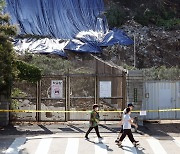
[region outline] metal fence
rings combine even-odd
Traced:
[[[25,113],[19,112],[11,113],[11,120],[14,121],[57,121],[80,120],[89,120],[89,110],[92,110],[92,105],[96,103],[100,105],[100,110],[107,111],[120,110],[124,108],[125,102],[126,78],[122,74],[118,75],[90,74],[69,74],[67,75],[43,76],[41,80],[36,84],[32,84],[25,82],[15,82],[13,89],[14,89],[11,106],[12,109],[29,110],[44,111],[42,112],[31,112]],[[52,98],[52,81],[58,81],[62,82],[61,98]],[[106,113],[104,112],[100,114],[102,120],[118,120],[120,115],[119,113]],[[103,91],[106,95],[106,91],[110,93],[110,96],[103,96]],[[76,112],[78,111],[84,111],[82,112]],[[71,112],[64,112],[69,111]]]

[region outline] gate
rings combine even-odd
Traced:
[[[66,86],[67,81],[66,76],[43,76],[41,80],[42,81],[39,81],[37,85],[38,89],[37,109],[43,111],[45,112],[37,112],[37,120],[40,121],[65,121],[66,119],[66,115],[64,111],[68,110],[67,109],[66,103],[67,101],[67,95],[66,97],[67,91],[67,84]],[[46,112],[44,111],[53,111],[51,112]],[[59,111],[60,112],[55,112],[55,111]]]
[[[122,75],[74,75],[70,75],[69,81],[70,91],[69,102],[68,106],[70,111],[88,111],[86,112],[70,112],[68,121],[69,120],[88,120],[89,118],[89,110],[92,110],[92,105],[96,103],[100,105],[100,110],[105,111],[113,111],[120,110],[123,108],[123,104],[125,100],[125,96],[123,96],[124,92],[123,88],[124,84],[123,83],[123,79],[124,79]],[[102,112],[104,113],[100,113],[101,119],[106,120],[115,120],[119,119],[120,114],[118,113],[110,113]]]
[[[34,84],[24,81],[15,81],[12,88],[12,97],[11,102],[10,109],[17,110],[37,110],[37,86],[38,85]],[[36,112],[27,112],[29,113],[21,112],[10,112],[10,121],[36,121]]]
[[[11,113],[11,120],[14,121],[53,121],[53,122],[57,121],[80,120],[89,120],[89,111],[92,110],[92,105],[96,103],[100,105],[100,110],[105,111],[113,111],[120,110],[124,108],[125,102],[125,92],[126,78],[124,73],[112,75],[113,74],[74,74],[47,76],[43,76],[41,80],[36,84],[32,84],[24,82],[16,82],[14,85],[14,90],[19,91],[18,95],[13,95],[12,99],[14,103],[12,103],[12,109],[43,111],[41,112],[32,112],[24,113],[20,112],[15,113]],[[101,112],[100,115],[102,120],[119,120],[120,113],[115,113]],[[69,111],[71,112],[64,112]]]

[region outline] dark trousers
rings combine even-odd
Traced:
[[[87,138],[89,134],[93,128],[94,128],[96,133],[99,138],[100,136],[98,126],[93,127],[90,127],[87,132],[86,135]]]
[[[131,131],[131,129],[124,129],[122,134],[120,138],[121,143],[126,136],[127,134],[129,139],[132,143],[135,142],[135,140]]]
[[[123,133],[123,124],[120,131],[120,133]]]

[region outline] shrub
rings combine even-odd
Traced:
[[[41,70],[37,67],[33,65],[28,64],[28,63],[18,60],[17,62],[16,60],[17,69],[19,70],[18,77],[18,78],[22,80],[26,80],[30,82],[35,83],[41,79]]]
[[[180,80],[180,71],[179,67],[176,66],[176,67],[167,68],[166,66],[162,66],[157,68],[154,67],[146,69],[143,69],[143,73],[145,78],[148,80]]]
[[[12,84],[13,78],[14,78],[16,74],[15,59],[15,54],[13,50],[13,47],[10,39],[16,35],[16,27],[12,25],[10,25],[9,16],[7,15],[2,14],[2,9],[4,5],[4,1],[0,0],[0,92],[5,91],[7,94],[7,91],[9,96],[10,92],[10,89]]]
[[[114,4],[110,6],[109,10],[107,10],[107,14],[106,15],[108,23],[111,28],[114,27],[120,27],[126,20],[127,15],[124,9],[117,5]]]

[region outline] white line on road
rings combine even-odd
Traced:
[[[23,145],[25,143],[26,139],[27,138],[16,138],[12,144],[10,146],[5,152],[5,154],[18,154],[21,149],[21,145]]]
[[[152,139],[146,139],[148,142],[154,153],[155,154],[168,154],[166,152],[158,140],[154,138],[150,138]]]
[[[79,139],[77,138],[69,138],[68,141],[66,148],[66,150],[65,154],[78,154],[78,153]]]
[[[48,138],[46,139],[41,139],[41,140],[35,153],[36,154],[47,154],[49,150],[52,140],[52,138]]]
[[[178,137],[173,137],[174,140],[173,140],[176,144],[176,145],[180,147],[180,138]]]
[[[107,154],[107,147],[103,142],[104,140],[103,139],[95,138],[94,142],[95,140],[95,154]]]
[[[124,139],[122,143],[124,154],[137,154],[136,148],[134,146],[128,138]]]

